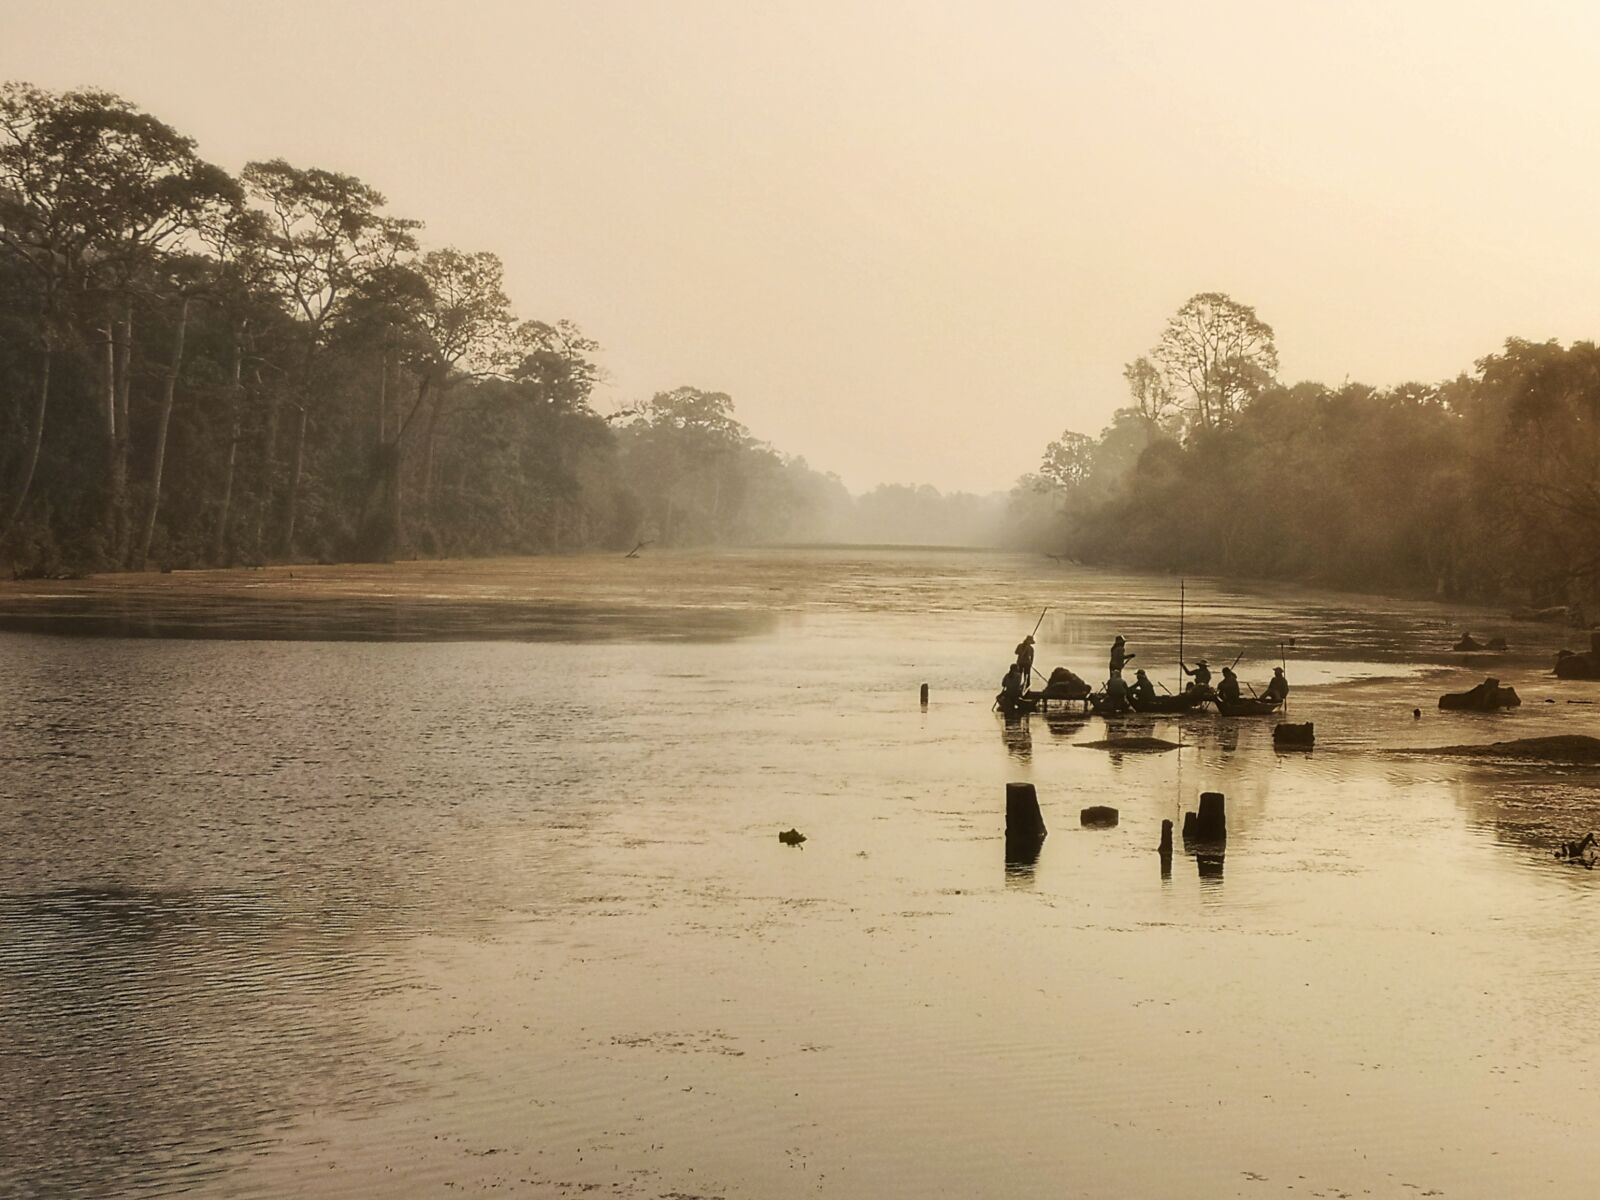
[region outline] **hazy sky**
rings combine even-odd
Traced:
[[[752,432],[863,489],[883,480],[982,490],[1007,487],[1065,426],[1095,433],[1124,396],[1121,365],[1152,345],[1167,315],[1194,291],[1223,290],[1252,305],[1277,331],[1284,377],[1385,383],[1450,376],[1509,337],[1593,337],[1599,302],[1600,5],[1421,3],[797,3],[298,2],[0,0],[0,78],[111,88],[197,138],[205,156],[231,169],[266,156],[350,172],[385,191],[395,212],[425,220],[427,243],[499,252],[522,315],[573,319],[605,345],[605,408],[681,384],[728,391]]]

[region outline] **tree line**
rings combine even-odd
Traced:
[[[1193,296],[1169,321],[1152,352],[1126,365],[1127,401],[1097,438],[1069,431],[1046,448],[1039,470],[1021,480],[1010,496],[1009,535],[1020,544],[1091,561],[1173,571],[1297,579],[1450,598],[1593,607],[1600,594],[1600,347],[1513,339],[1452,380],[1385,387],[1280,382],[1274,333],[1252,308],[1218,292]]]
[[[275,160],[248,163],[236,176],[200,157],[194,140],[115,95],[94,89],[56,92],[12,82],[0,88],[0,556],[17,574],[265,562],[276,559],[388,559],[405,555],[486,554],[817,537],[850,498],[839,482],[751,437],[725,393],[680,386],[608,415],[594,409],[599,346],[573,323],[515,315],[495,253],[423,247],[421,222],[391,213],[381,192],[349,174]]]

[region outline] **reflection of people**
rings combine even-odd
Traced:
[[[1222,667],[1222,679],[1216,688],[1218,699],[1227,702],[1237,702],[1241,697],[1239,681],[1231,667]]]
[[[1135,674],[1135,680],[1130,690],[1130,698],[1136,704],[1151,702],[1156,699],[1156,691],[1143,669],[1138,669]]]
[[[1274,676],[1267,686],[1263,694],[1264,699],[1281,703],[1286,701],[1289,690],[1289,686],[1283,667],[1274,668]]]
[[[1115,639],[1111,649],[1109,661],[1110,675],[1114,678],[1120,677],[1122,670],[1126,663],[1137,655],[1125,651],[1125,638],[1119,634]]]
[[[1180,661],[1180,667],[1186,675],[1193,677],[1194,682],[1192,686],[1201,689],[1210,689],[1211,674],[1206,659],[1200,657],[1195,668],[1191,669]]]
[[[1031,679],[1032,668],[1035,654],[1033,635],[1028,635],[1015,649],[1016,664],[1022,673],[1025,681]]]

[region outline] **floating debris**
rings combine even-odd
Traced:
[[[807,840],[806,835],[801,833],[796,829],[792,828],[789,830],[780,832],[777,837],[782,843],[792,846],[799,846]]]

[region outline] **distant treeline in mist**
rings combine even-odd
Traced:
[[[413,554],[462,555],[786,540],[992,540],[1005,515],[994,503],[893,486],[854,500],[838,480],[751,438],[726,394],[682,386],[605,416],[591,407],[599,346],[571,323],[514,315],[494,253],[422,248],[419,222],[390,214],[381,193],[352,176],[275,161],[248,163],[237,177],[199,158],[193,140],[115,96],[94,90],[54,93],[15,83],[0,88],[0,559],[18,573],[264,562],[273,558],[384,559]]]
[[[1008,538],[1023,545],[1088,561],[1176,571],[1311,580],[1364,589],[1416,592],[1461,599],[1515,599],[1538,605],[1592,603],[1600,591],[1600,347],[1513,340],[1453,380],[1388,388],[1279,382],[1273,331],[1250,308],[1216,292],[1192,297],[1170,320],[1152,353],[1127,365],[1128,401],[1097,439],[1069,431],[1046,448],[1039,472],[1021,480],[1011,495]]]

